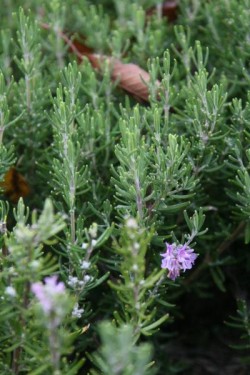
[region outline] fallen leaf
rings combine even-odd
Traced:
[[[29,195],[30,193],[30,188],[28,183],[24,177],[17,171],[15,167],[11,167],[7,172],[4,177],[4,181],[0,183],[0,185],[3,189],[6,196],[12,203],[17,203],[20,197],[25,197]]]
[[[78,58],[78,60],[82,60],[84,56],[88,58],[93,67],[100,71],[101,71],[102,65],[107,61],[111,66],[111,76],[114,81],[118,81],[118,86],[134,96],[138,99],[148,102],[149,100],[149,95],[148,84],[150,80],[150,74],[144,70],[137,65],[132,63],[123,63],[119,60],[113,57],[100,54],[93,53],[91,49],[82,43],[76,40],[72,41],[64,32],[59,31],[58,34],[66,43],[68,46],[70,51],[75,54]],[[41,23],[41,27],[47,30],[51,28],[48,24]],[[161,84],[158,80],[154,83],[158,86]]]
[[[132,63],[123,63],[118,59],[108,56],[97,54],[91,54],[87,56],[92,64],[95,68],[100,69],[103,63],[108,62],[111,67],[111,76],[114,81],[118,81],[118,85],[124,90],[142,100],[147,101],[149,100],[149,90],[147,85],[150,81],[150,77],[149,73],[144,70],[137,65]],[[158,80],[155,85],[159,86],[160,82]]]
[[[161,4],[158,5],[159,9],[160,13],[161,11],[162,16],[167,18],[169,22],[173,22],[177,19],[178,15],[178,1],[171,0],[173,1],[166,1]],[[147,11],[147,15],[150,16],[156,13],[157,12],[157,8],[156,6],[151,8]]]

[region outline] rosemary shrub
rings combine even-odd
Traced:
[[[195,360],[190,360],[188,353],[181,358],[172,353],[181,347],[206,350],[212,344],[238,358],[237,366],[247,373],[249,364],[250,332],[249,325],[250,221],[250,93],[249,0],[196,1],[120,0],[81,1],[43,0],[2,0],[0,51],[0,171],[1,190],[0,211],[1,252],[0,262],[0,374],[56,375],[93,374],[116,375],[194,373]],[[122,69],[131,71],[124,79],[120,76]],[[141,98],[138,86],[144,89]]]

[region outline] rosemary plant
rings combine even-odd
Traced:
[[[0,331],[0,373],[8,375],[43,375],[103,374],[112,375],[194,374],[196,363],[202,363],[196,372],[206,373],[202,360],[211,346],[223,351],[230,366],[235,366],[234,355],[241,374],[249,373],[249,329],[250,155],[249,30],[250,0],[197,1],[119,0],[78,1],[46,0],[39,3],[34,0],[2,0],[0,34]],[[181,349],[183,359],[177,356]],[[221,373],[219,366],[214,373]]]

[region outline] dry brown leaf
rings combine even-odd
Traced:
[[[25,197],[29,195],[31,191],[28,183],[26,179],[17,171],[15,167],[11,167],[7,172],[4,177],[4,181],[0,181],[0,186],[2,187],[7,198],[13,203],[17,203],[20,197]]]
[[[111,67],[111,76],[114,81],[118,81],[118,86],[134,96],[138,99],[148,102],[149,100],[149,95],[148,84],[150,80],[150,75],[144,70],[137,65],[132,63],[122,63],[120,60],[113,57],[99,54],[92,53],[91,48],[87,47],[83,43],[76,41],[72,41],[64,32],[59,32],[60,37],[66,42],[69,47],[69,50],[75,54],[78,58],[78,60],[82,60],[84,56],[88,58],[93,67],[101,71],[101,68],[105,62],[110,63]],[[51,27],[47,24],[41,22],[41,27],[45,29],[50,29]],[[158,80],[154,83],[158,86],[161,84]]]
[[[111,76],[114,81],[118,81],[118,85],[124,90],[142,100],[147,101],[149,100],[149,90],[147,85],[150,81],[150,77],[149,73],[144,70],[137,65],[132,63],[123,63],[119,60],[108,56],[96,54],[88,54],[87,56],[92,64],[95,68],[100,69],[102,64],[107,61],[111,66]],[[155,85],[159,86],[160,82],[158,80]]]
[[[164,1],[163,3],[158,5],[159,6],[159,10],[162,15],[162,16],[167,18],[169,22],[173,22],[177,19],[178,15],[178,1],[176,0],[177,1],[171,0],[173,1]],[[155,14],[157,11],[156,7],[152,7],[147,11],[147,15],[150,16],[153,14]]]

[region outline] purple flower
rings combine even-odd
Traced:
[[[194,262],[198,255],[194,253],[194,250],[190,248],[187,244],[181,245],[176,245],[175,243],[171,244],[166,243],[166,252],[160,255],[163,257],[161,267],[169,270],[168,277],[174,280],[180,276],[180,272],[183,271],[185,272],[187,269],[191,269],[194,263]]]
[[[57,283],[57,276],[53,276],[45,278],[45,284],[40,283],[42,282],[33,283],[31,287],[32,292],[33,292],[39,301],[43,310],[46,315],[48,315],[53,311],[57,309],[58,305],[58,297],[60,298],[64,293],[65,292],[65,288],[64,283],[61,282]]]

